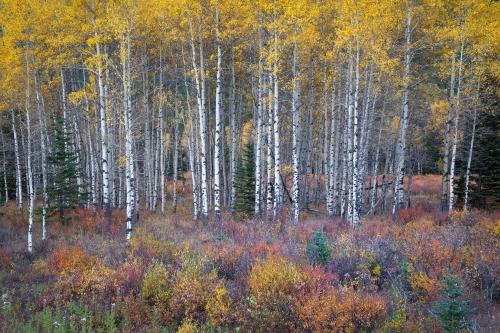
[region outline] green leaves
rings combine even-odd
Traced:
[[[327,237],[324,231],[319,227],[313,234],[311,238],[306,247],[305,253],[310,262],[314,265],[327,265],[331,255],[331,250],[327,240]]]

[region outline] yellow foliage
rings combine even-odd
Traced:
[[[212,292],[205,306],[205,310],[209,319],[211,323],[221,326],[230,323],[230,316],[232,312],[232,301],[230,297],[226,288],[222,284],[218,284]]]
[[[142,295],[145,301],[153,305],[160,307],[166,307],[170,298],[171,294],[169,283],[169,275],[167,270],[164,265],[156,261],[153,261],[148,268],[147,272],[144,278],[142,288]]]

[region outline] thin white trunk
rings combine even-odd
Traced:
[[[202,40],[201,31],[201,24],[199,28],[200,68],[196,65],[196,55],[194,37],[192,23],[190,22],[191,41],[192,61],[196,86],[199,123],[199,135],[201,147],[201,205],[204,223],[208,221],[208,200],[207,169],[206,126],[205,97],[205,81]]]
[[[449,186],[449,207],[448,211],[450,215],[453,210],[455,197],[454,196],[454,185],[455,167],[457,144],[458,144],[460,111],[460,94],[462,78],[462,65],[463,61],[464,41],[462,37],[461,45],[459,67],[458,74],[457,93],[455,99],[456,104],[455,105],[454,133],[454,137],[453,141],[450,167]]]
[[[409,100],[409,82],[411,55],[411,30],[412,8],[412,3],[410,2],[407,15],[405,32],[406,48],[405,53],[403,79],[404,84],[403,88],[402,111],[400,122],[399,136],[396,148],[396,164],[395,169],[396,176],[394,182],[394,192],[392,212],[394,215],[404,204],[404,171],[405,163],[406,141],[406,133],[408,125],[408,120],[409,112],[408,108]]]
[[[331,218],[334,214],[335,206],[335,188],[334,188],[336,180],[335,149],[336,151],[335,147],[338,146],[338,140],[335,140],[335,92],[335,71],[332,72],[331,111],[330,140],[328,147],[328,156],[327,161],[328,165],[327,167],[328,171],[327,188],[327,216]]]
[[[454,96],[455,76],[455,54],[452,55],[451,74],[450,79],[449,104],[447,118],[446,122],[445,137],[444,147],[443,164],[442,184],[441,197],[441,210],[444,211],[448,208],[448,192],[449,170],[449,149],[451,138],[452,109],[452,104]]]
[[[261,210],[262,184],[261,178],[262,176],[262,160],[263,132],[262,134],[263,126],[264,109],[263,96],[264,83],[263,74],[262,35],[261,29],[259,24],[258,37],[258,50],[259,54],[258,73],[258,91],[257,96],[258,100],[257,113],[257,129],[256,146],[255,153],[256,151],[255,164],[255,202],[254,211],[256,216],[260,215]]]
[[[30,110],[30,86],[29,77],[30,73],[28,57],[27,50],[26,52],[26,96],[25,103],[26,119],[27,137],[26,148],[27,156],[26,154],[27,168],[28,194],[29,198],[28,227],[28,251],[31,255],[33,252],[33,221],[34,213],[35,193],[33,179],[32,161],[31,148],[31,133]]]
[[[48,204],[48,200],[47,185],[48,182],[47,177],[47,169],[46,146],[46,141],[45,143],[46,134],[45,123],[43,119],[45,112],[39,84],[36,73],[34,76],[35,82],[35,90],[40,130],[41,158],[42,180],[42,193],[43,197],[42,210],[42,240],[46,240],[46,216]]]
[[[101,140],[101,159],[102,181],[102,188],[103,204],[106,211],[109,211],[110,206],[109,203],[109,184],[108,161],[107,128],[106,116],[105,101],[105,89],[104,82],[102,65],[101,60],[102,55],[100,45],[100,43],[96,43],[96,53],[98,58],[97,65],[97,73],[99,96],[99,117]],[[97,31],[95,35],[97,38]]]
[[[12,120],[12,127],[14,142],[15,163],[16,165],[16,198],[18,209],[22,210],[23,205],[22,182],[21,168],[20,159],[20,155],[18,139],[17,134],[16,124],[14,111],[11,112]]]
[[[190,123],[189,140],[189,159],[191,172],[192,184],[193,206],[193,217],[196,221],[199,217],[199,206],[198,175],[198,167],[197,162],[198,148],[197,144],[196,135],[195,121],[192,109],[186,71],[186,67],[184,59],[184,53],[182,53],[182,57],[184,69],[184,79],[186,94],[186,101],[188,109],[188,114]]]
[[[237,130],[236,125],[236,110],[235,91],[236,87],[235,70],[234,47],[232,50],[231,71],[231,85],[230,108],[230,137],[231,141],[230,145],[231,153],[230,168],[231,172],[230,179],[231,188],[230,197],[231,207],[234,211],[235,207],[236,187],[237,161],[237,145],[236,134]],[[258,164],[256,163],[256,173],[258,168],[259,170],[259,178],[260,176],[260,170],[257,166]],[[261,183],[256,180],[256,186]],[[260,140],[258,140],[258,144],[260,144]],[[258,209],[255,213],[258,214]],[[260,190],[258,195],[260,196]],[[260,130],[257,131],[260,133]]]
[[[126,168],[126,216],[127,220],[126,233],[126,238],[128,242],[131,237],[132,229],[132,225],[135,213],[136,198],[135,197],[135,179],[134,162],[132,128],[131,110],[130,63],[130,30],[123,38],[122,45],[122,70],[123,92],[124,119],[125,131],[125,146]]]
[[[293,209],[293,222],[298,223],[300,211],[299,194],[299,166],[300,168],[299,162],[300,158],[298,149],[300,144],[300,95],[301,84],[300,79],[300,61],[296,42],[295,41],[293,56],[293,72],[294,80],[293,85],[292,116],[293,120],[292,121],[293,125],[292,130],[292,152],[293,174],[293,189],[292,193]]]
[[[358,153],[359,148],[358,127],[359,105],[358,101],[360,76],[359,72],[360,52],[358,41],[356,41],[355,75],[354,99],[353,118],[353,152],[352,157],[353,161],[352,190],[352,216],[351,223],[356,224],[359,220],[358,195],[359,168]]]
[[[269,73],[268,88],[268,111],[267,115],[268,119],[267,123],[267,203],[266,201],[267,214],[272,211],[274,198],[273,191],[273,151],[273,110],[271,98],[272,94],[272,73]]]
[[[349,74],[348,78],[349,92],[347,100],[347,151],[348,154],[347,159],[347,166],[346,175],[348,180],[346,185],[348,188],[347,215],[348,219],[352,224],[353,216],[353,199],[352,172],[354,168],[353,161],[353,150],[352,119],[354,107],[354,90],[352,81],[353,63],[352,54],[349,60]]]
[[[273,96],[274,106],[274,152],[274,214],[275,218],[279,212],[281,204],[281,175],[280,146],[280,128],[279,105],[279,93],[278,70],[278,40],[277,33],[275,30],[274,37],[274,45],[275,57],[273,69],[274,92]]]
[[[172,201],[173,213],[176,214],[177,202],[177,194],[178,172],[178,166],[179,144],[179,129],[178,120],[179,114],[178,116],[177,93],[177,86],[174,99],[174,148],[173,155],[174,153],[173,160],[173,190]],[[163,199],[162,202],[163,204]]]
[[[0,126],[0,136],[2,143],[3,171],[3,176],[5,196],[5,203],[7,204],[9,199],[7,181],[7,176],[6,161],[5,146],[5,142],[3,132],[3,126]]]
[[[222,56],[219,35],[219,14],[217,6],[216,8],[216,34],[217,56],[216,82],[215,105],[215,129],[214,166],[214,204],[215,220],[218,225],[221,221],[221,200],[220,196],[221,182],[220,158],[221,152],[221,135],[222,127],[221,110],[222,96],[221,92]]]
[[[471,165],[473,153],[474,144],[476,128],[477,114],[477,109],[479,98],[480,81],[478,80],[477,92],[475,98],[473,118],[473,125],[470,144],[467,164],[465,184],[464,199],[464,205],[463,209],[466,211],[468,209],[469,191],[470,175]]]

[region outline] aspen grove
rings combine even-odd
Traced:
[[[455,321],[447,321],[447,301],[464,283],[467,295],[483,295],[472,286],[480,283],[487,296],[473,298],[478,313],[489,304],[497,315],[500,283],[498,254],[481,254],[483,269],[473,265],[476,251],[490,244],[498,250],[500,189],[499,118],[500,3],[483,0],[0,0],[0,203],[0,264],[4,309],[5,331],[29,331],[28,326],[9,326],[7,318],[13,316],[14,276],[19,269],[55,274],[54,291],[78,275],[83,289],[74,290],[71,302],[91,312],[86,296],[94,293],[110,299],[88,323],[75,323],[76,331],[137,331],[228,332],[232,331],[311,332],[490,331],[486,322],[468,321],[473,310],[465,302]],[[434,239],[432,257],[442,253],[439,274],[414,259]],[[57,326],[47,327],[31,313],[21,318],[36,331],[56,332]],[[44,306],[39,309],[65,332],[72,325]],[[382,265],[371,251],[397,257],[398,264]],[[376,239],[386,242],[387,235],[401,243],[374,250]],[[236,271],[223,275],[233,250]],[[48,302],[70,310],[64,296]],[[446,233],[470,238],[448,244]],[[340,259],[341,251],[361,251],[351,259]],[[484,220],[474,235],[462,228],[478,228],[471,220]],[[125,283],[131,276],[140,276],[140,283]],[[482,243],[475,238],[480,234],[490,238]],[[353,271],[341,269],[352,261]],[[59,295],[72,292],[68,284]],[[120,270],[129,277],[115,277]]]

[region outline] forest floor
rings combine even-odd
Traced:
[[[108,219],[99,211],[79,209],[69,213],[71,220],[63,224],[54,219],[48,223],[48,241],[42,242],[38,215],[34,231],[36,237],[33,256],[26,255],[27,218],[12,201],[0,208],[0,332],[336,332],[441,332],[447,323],[440,314],[439,305],[450,305],[443,283],[447,276],[457,276],[459,285],[454,289],[463,292],[456,300],[464,310],[465,320],[457,323],[471,332],[500,332],[500,212],[473,211],[443,214],[438,209],[440,177],[431,176],[414,176],[412,208],[402,210],[396,217],[385,215],[366,216],[354,228],[339,220],[325,220],[319,213],[324,207],[317,207],[303,214],[297,226],[291,223],[286,210],[276,221],[258,220],[234,220],[228,211],[223,214],[222,232],[211,220],[205,225],[192,219],[191,194],[185,185],[175,216],[170,207],[164,216],[142,210],[129,245],[124,241],[125,227],[123,210],[114,210]]]

